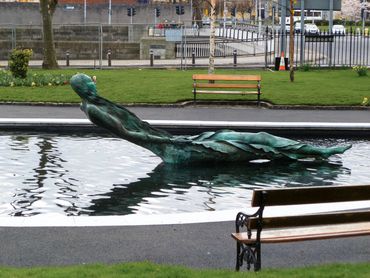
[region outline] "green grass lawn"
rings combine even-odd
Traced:
[[[238,273],[231,270],[199,270],[176,266],[171,266],[161,265],[143,262],[144,263],[133,263],[110,265],[95,265],[55,267],[21,268],[10,268],[0,267],[0,277],[10,277],[15,278],[22,277],[53,278],[76,277],[81,278],[85,277],[92,278],[97,277],[101,278],[122,277],[149,277],[153,278],[165,277],[169,278],[178,277],[204,278],[231,277],[240,277],[279,278],[302,277],[307,278],[312,277],[319,278],[330,277],[353,278],[351,277],[362,278],[369,277],[370,273],[370,264],[339,264],[315,267],[287,269],[267,269],[257,273],[252,271],[248,273],[242,271]]]
[[[262,100],[281,105],[352,105],[359,106],[364,97],[370,97],[370,76],[360,77],[352,70],[327,70],[295,71],[295,82],[289,82],[289,72],[277,72],[258,70],[217,70],[216,73],[237,74],[262,74]],[[192,100],[192,73],[206,73],[206,69],[189,70],[185,71],[169,69],[136,69],[98,70],[78,70],[87,74],[97,76],[97,86],[100,94],[114,102],[125,103],[174,103],[188,100]],[[79,99],[69,86],[24,87],[0,87],[0,101],[29,102],[47,102],[78,103]],[[255,96],[200,95],[199,99],[237,100],[256,99]],[[71,74],[77,73],[77,70],[59,70],[58,73]],[[31,73],[42,73],[42,70],[32,70]]]

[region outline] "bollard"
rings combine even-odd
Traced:
[[[153,64],[154,57],[153,50],[150,50],[150,66],[153,67],[153,66],[154,62]]]
[[[112,63],[111,62],[111,49],[108,49],[107,58],[108,62],[108,66],[111,67]]]
[[[235,50],[237,49],[233,50],[233,66],[236,67],[237,65],[237,50]]]
[[[193,48],[192,53],[192,65],[195,66],[195,52]]]
[[[66,66],[69,67],[70,65],[70,55],[69,51],[66,51]]]

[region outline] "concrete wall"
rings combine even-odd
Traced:
[[[148,25],[154,25],[154,7],[160,7],[161,15],[155,22],[174,22],[190,20],[190,6],[185,4],[185,14],[180,17],[175,13],[175,4],[166,4],[162,5],[136,5],[136,14],[133,18],[133,24],[130,23],[131,18],[127,16],[127,5],[112,5],[112,24],[108,26],[108,5],[87,5],[87,25],[83,24],[84,20],[83,5],[70,5],[58,6],[53,19],[55,45],[58,59],[64,59],[68,50],[71,59],[98,59],[101,52],[104,58],[109,48],[112,52],[112,59],[130,59],[149,58],[149,50],[153,49],[156,57],[165,58],[173,58],[175,49],[174,43],[166,43],[164,38],[156,38],[153,43],[151,38],[145,39],[148,35]],[[31,48],[34,52],[33,59],[42,59],[43,55],[41,20],[38,3],[11,3],[1,2],[0,7],[0,60],[7,60],[11,51],[15,47]],[[144,40],[141,44],[142,37]]]
[[[170,59],[175,58],[175,43],[166,41],[165,38],[161,37],[155,38],[157,37],[152,37],[148,38],[144,38],[141,40],[140,49],[140,59],[149,59],[150,57],[150,52],[152,49],[155,60],[156,59]]]
[[[54,39],[58,59],[64,59],[68,50],[71,59],[98,59],[101,52],[101,50],[104,58],[110,48],[112,55],[112,59],[140,59],[140,39],[148,34],[145,26],[141,25],[133,26],[110,26],[81,26],[61,26],[54,28]],[[7,60],[9,56],[11,49],[15,47],[31,48],[34,52],[33,59],[42,59],[43,55],[43,45],[42,32],[40,27],[18,28],[12,28],[0,27],[0,60]]]
[[[152,49],[155,59],[168,59],[175,58],[175,43],[166,41],[164,37],[148,37],[147,25],[109,26],[71,26],[61,26],[54,28],[54,37],[57,59],[65,59],[67,51],[71,60],[76,59],[99,59],[100,52],[105,60],[108,50],[111,50],[112,59],[150,59],[150,51]],[[33,55],[32,59],[42,59],[43,55],[43,41],[41,28],[32,26],[27,28],[4,27],[0,29],[0,60],[8,60],[11,50],[15,47],[29,48],[33,50]]]
[[[35,3],[0,2],[0,25],[18,24],[19,25],[41,25],[41,18],[39,10],[39,4]],[[185,14],[180,17],[175,13],[175,6],[178,4],[164,4],[160,5],[135,5],[136,14],[132,19],[132,23],[147,24],[154,24],[155,19],[154,12],[154,7],[160,7],[161,11],[161,16],[156,19],[157,22],[168,20],[178,22],[179,20],[189,22],[191,21],[190,12],[190,6],[185,4]],[[80,24],[84,23],[84,10],[83,5],[59,5],[56,10],[53,20],[53,24]],[[87,5],[86,14],[86,23],[97,23],[108,24],[108,0],[106,5]],[[127,10],[128,6],[124,5],[112,5],[112,9],[111,24],[131,24],[131,19],[127,14]]]

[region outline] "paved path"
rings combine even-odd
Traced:
[[[370,123],[370,110],[297,110],[293,109],[289,110],[258,108],[252,106],[244,107],[239,106],[235,107],[217,107],[189,106],[187,107],[176,107],[172,108],[168,107],[128,107],[128,109],[135,113],[141,118],[147,120],[193,120],[216,121],[251,121],[274,122],[322,122],[355,123]],[[74,106],[47,106],[7,105],[0,105],[0,118],[86,118],[83,112],[79,109],[78,105]]]
[[[89,59],[91,60],[70,60],[70,68],[75,67],[82,68],[80,67],[95,68],[110,68],[139,67],[150,67],[150,60],[112,60],[111,67],[108,67],[108,60],[105,59],[101,61],[97,60]],[[183,59],[182,63],[180,58],[176,59],[159,59],[153,61],[153,67],[158,68],[170,67],[174,67],[181,68],[181,64],[183,68],[192,68],[192,58]],[[237,67],[242,68],[249,67],[247,68],[256,67],[260,68],[265,66],[265,55],[257,55],[255,56],[239,56],[237,59]],[[233,57],[215,57],[215,67],[233,67],[234,62]],[[195,67],[208,67],[209,63],[209,58],[196,58],[195,63]],[[29,63],[31,67],[41,67],[42,63],[42,60],[31,60]],[[61,67],[66,67],[66,60],[59,60],[58,63]],[[0,65],[7,65],[9,61],[1,60]]]
[[[233,269],[235,261],[235,244],[230,235],[234,227],[233,222],[220,222],[216,223],[146,226],[110,227],[38,228],[0,228],[0,265],[21,266],[67,265],[91,263],[112,263],[138,261],[147,261],[201,268],[220,268]],[[266,245],[262,246],[262,267],[282,267],[303,266],[339,262],[365,262],[370,260],[370,237],[360,237],[358,238],[304,242],[299,243]]]

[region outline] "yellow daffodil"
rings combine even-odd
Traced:
[[[366,105],[370,102],[369,101],[367,97],[364,97],[362,103],[360,104],[364,105]]]

